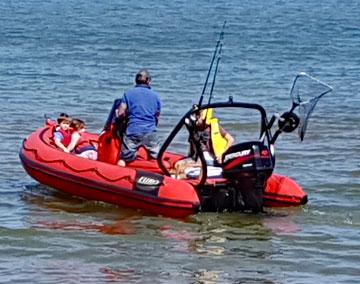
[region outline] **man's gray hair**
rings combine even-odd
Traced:
[[[135,80],[136,84],[149,84],[151,80],[151,77],[149,72],[145,69],[142,69],[138,71],[135,77]]]

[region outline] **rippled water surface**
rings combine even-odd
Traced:
[[[193,1],[56,1],[27,0],[23,1],[1,1],[0,7],[0,97],[2,123],[0,130],[0,222],[0,283],[295,283],[358,283],[360,278],[360,168],[360,114],[360,52],[359,1]],[[63,111],[84,119],[92,132],[100,132],[113,101],[132,85],[134,73],[141,67],[147,67],[153,74],[153,86],[161,95],[163,106],[159,135],[163,141],[184,112],[199,98],[220,28],[224,20],[228,22],[222,59],[214,92],[214,100],[221,100],[232,94],[234,99],[262,104],[270,114],[276,111],[285,111],[289,106],[288,96],[293,78],[300,71],[304,71],[332,85],[335,90],[319,102],[309,124],[305,142],[299,143],[295,134],[282,136],[277,143],[277,172],[293,177],[309,194],[309,204],[299,208],[268,210],[267,214],[254,215],[203,213],[181,220],[144,215],[138,212],[104,204],[75,199],[38,184],[25,173],[17,156],[22,142],[34,129],[43,126],[44,114],[54,118]]]

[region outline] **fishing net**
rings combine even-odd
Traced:
[[[298,109],[298,115],[300,119],[298,130],[299,138],[300,136],[301,141],[303,140],[305,135],[309,119],[316,105],[322,96],[332,91],[332,88],[328,85],[315,78],[314,78],[303,72],[296,76],[290,93],[293,103],[292,110]]]

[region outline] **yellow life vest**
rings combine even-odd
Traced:
[[[225,151],[227,147],[227,141],[221,134],[220,129],[219,122],[218,118],[213,117],[213,109],[211,108],[206,110],[202,113],[202,119],[205,120],[205,124],[210,125],[210,131],[212,148],[216,157],[221,156]]]
[[[212,108],[208,108],[210,109],[203,110],[201,114],[201,119],[206,122],[205,123],[206,125],[210,125],[211,123],[211,119],[213,119],[213,110]]]
[[[221,135],[220,130],[219,122],[217,118],[212,118],[210,123],[211,131],[211,141],[213,150],[216,157],[220,156],[224,153],[227,148],[227,140]]]

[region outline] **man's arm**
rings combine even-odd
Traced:
[[[161,103],[160,99],[158,99],[157,104],[157,111],[155,116],[156,120],[156,126],[158,125],[160,116],[161,108]]]
[[[117,110],[117,117],[120,117],[125,115],[127,108],[127,107],[126,103],[121,103]]]
[[[156,127],[158,125],[160,116],[160,112],[157,112],[155,116],[156,122]]]

